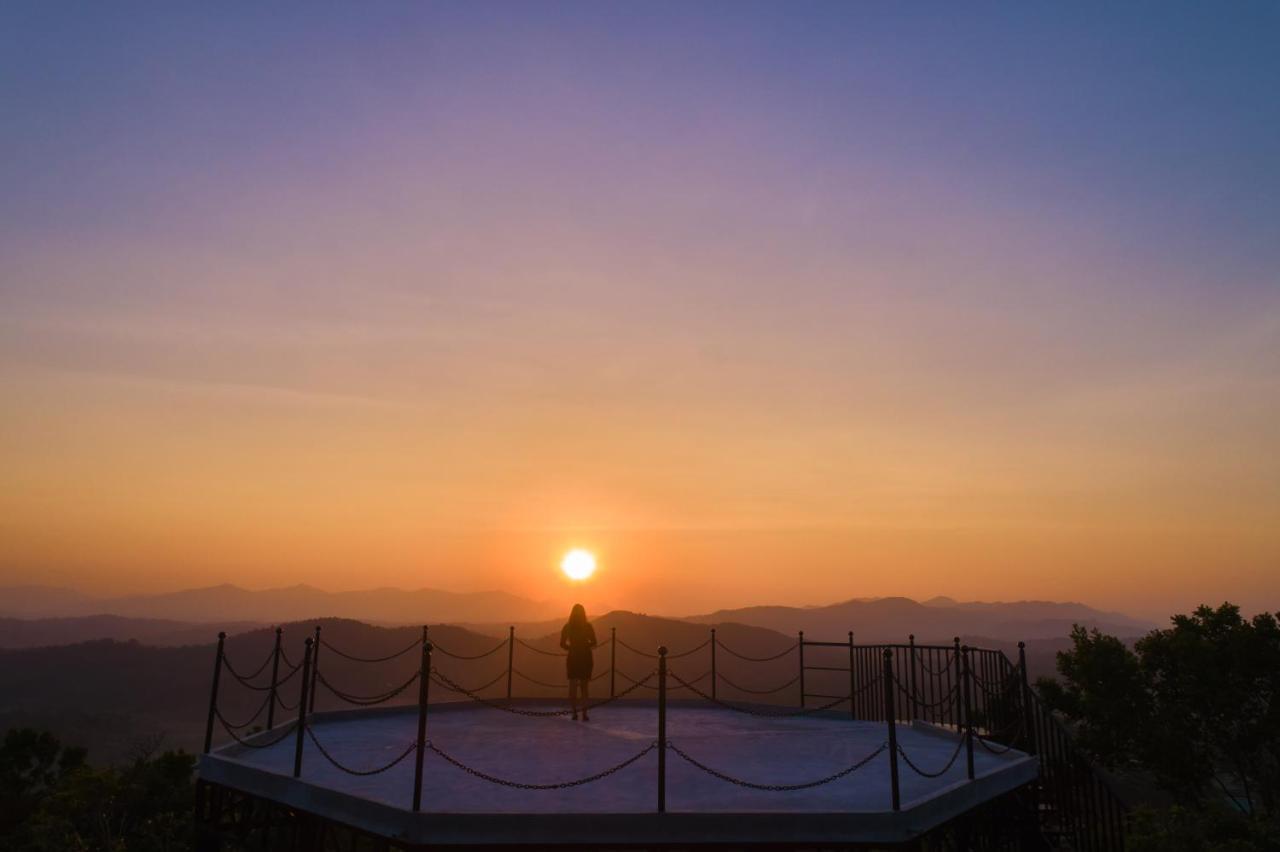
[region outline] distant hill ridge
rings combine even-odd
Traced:
[[[95,597],[71,590],[39,586],[0,587],[0,616],[23,618],[44,618],[101,615],[166,619],[196,623],[257,622],[273,623],[329,617],[352,618],[374,623],[403,624],[502,620],[531,621],[549,618],[555,609],[550,604],[531,600],[500,591],[460,593],[429,589],[410,590],[387,588],[341,592],[330,592],[305,585],[251,591],[228,583],[215,586],[159,594],[112,597]]]

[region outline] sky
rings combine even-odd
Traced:
[[[676,615],[755,603],[813,604],[871,595],[1074,600],[1154,617],[1219,600],[1280,610],[1280,9],[1273,4],[706,3],[4,4],[0,21],[0,584],[42,583],[111,594],[210,585],[495,589]],[[595,551],[601,569],[575,588],[557,573],[559,555],[575,545]]]

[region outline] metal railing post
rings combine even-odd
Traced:
[[[854,636],[853,631],[848,631],[848,638],[850,700],[850,716],[851,720],[856,719],[855,699],[856,691],[855,664],[854,653]]]
[[[425,738],[428,709],[429,685],[430,680],[432,645],[426,638],[427,629],[424,625],[420,670],[419,702],[416,749],[416,759],[412,807],[414,812],[419,812],[421,808],[421,800],[425,746]]]
[[[269,731],[274,725],[274,716],[277,699],[278,673],[281,648],[282,628],[277,627],[275,631],[270,694],[266,725]]]
[[[215,666],[213,676],[205,736],[203,747],[203,752],[207,754],[211,748],[221,670],[223,665],[224,648],[226,632],[219,632],[215,658]]]
[[[311,712],[315,712],[315,704],[316,684],[319,672],[318,661],[321,643],[320,635],[321,631],[321,626],[317,624],[314,629],[314,642],[312,646],[312,666],[309,693],[304,693],[307,697],[309,704],[309,708]]]
[[[893,653],[892,649],[886,648],[883,653],[884,704],[888,730],[888,744],[890,767],[892,809],[896,812],[900,810],[900,795],[897,744],[896,728],[894,704]]]
[[[962,724],[960,718],[962,705],[961,700],[962,665],[960,637],[953,637],[953,660],[955,676],[954,689],[950,707],[952,722],[959,733]],[[948,667],[948,690],[952,691],[951,676],[951,667]]]
[[[1025,751],[1029,754],[1037,754],[1036,732],[1025,650],[1025,641],[1018,642],[1021,695],[1020,696],[1023,708],[1024,741]]]
[[[616,627],[611,627],[611,634],[610,647],[611,651],[610,666],[610,699],[616,696],[616,650],[617,646]]]
[[[919,705],[917,689],[917,676],[916,672],[917,664],[916,651],[914,638],[914,634],[909,634],[909,651],[910,657],[909,684],[911,693],[909,702],[911,718],[913,720],[919,718]]]
[[[660,646],[658,650],[659,659],[658,672],[658,770],[657,809],[659,813],[664,813],[666,802],[665,776],[667,743],[666,738],[667,655],[668,649],[664,646]]]
[[[301,683],[298,712],[293,778],[299,778],[301,773],[307,711],[308,711],[308,688],[312,686],[311,675],[313,644],[313,640],[309,637],[305,642]]]
[[[974,759],[971,692],[971,676],[972,678],[970,655],[968,646],[964,646],[961,650],[962,670],[962,678],[961,683],[964,714],[964,733],[966,745],[967,774],[968,780],[974,780],[975,776]]]
[[[717,645],[716,632],[716,628],[712,627],[710,630],[710,659],[711,681],[711,695],[712,699],[716,699],[717,693],[716,646]]]
[[[804,645],[804,632],[799,630],[798,637],[799,684],[800,700],[800,706],[803,710],[805,706],[805,686]]]
[[[506,698],[509,702],[512,698],[512,682],[513,666],[514,644],[514,626],[509,626],[508,653],[508,663]]]

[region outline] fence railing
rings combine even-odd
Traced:
[[[592,783],[621,771],[657,751],[656,809],[666,810],[666,753],[721,781],[754,790],[794,791],[836,782],[887,754],[891,808],[901,809],[900,773],[907,770],[927,779],[945,776],[963,759],[965,778],[975,780],[975,750],[999,755],[1014,749],[1038,756],[1040,768],[1033,803],[1041,833],[1060,846],[1103,852],[1123,849],[1127,809],[1073,743],[1069,732],[1030,688],[1022,642],[1016,664],[1001,651],[960,645],[958,638],[948,645],[917,644],[913,635],[906,644],[855,644],[852,631],[843,642],[806,640],[802,631],[792,645],[772,653],[750,656],[722,642],[712,627],[705,641],[676,654],[661,646],[654,654],[626,643],[613,628],[607,640],[610,667],[591,679],[609,678],[609,696],[586,703],[587,710],[633,696],[656,697],[656,740],[623,761],[585,777],[545,784],[502,778],[470,767],[428,738],[430,685],[495,709],[531,717],[569,715],[575,708],[549,709],[521,706],[515,696],[515,678],[546,688],[565,686],[531,677],[516,667],[516,651],[561,658],[564,653],[538,647],[516,636],[514,626],[500,642],[473,655],[451,651],[430,640],[427,626],[413,642],[382,656],[366,657],[349,653],[322,638],[319,625],[305,641],[301,661],[290,661],[277,628],[272,651],[252,673],[238,670],[226,656],[225,633],[219,633],[203,750],[211,750],[216,723],[239,744],[260,750],[294,738],[293,776],[301,777],[306,739],[337,769],[356,776],[380,775],[414,755],[413,811],[421,810],[424,763],[427,753],[486,782],[528,790],[558,789]],[[738,713],[776,718],[819,714],[884,725],[885,738],[877,748],[830,775],[804,782],[779,784],[733,777],[666,738],[668,692],[682,689],[696,698]],[[396,701],[416,685],[417,736],[385,764],[357,768],[340,761],[323,743],[312,724],[318,684],[342,703],[364,708]],[[350,663],[377,666],[417,652],[417,664],[408,678],[372,695],[350,692],[330,682],[320,668],[321,650]],[[944,764],[925,767],[899,743],[898,725],[921,720],[956,733],[956,747]],[[762,689],[738,683],[720,669],[720,653],[738,665],[768,665],[777,670],[794,654],[794,675]],[[461,664],[488,659],[505,651],[506,668],[486,683],[468,686],[437,668],[432,657],[446,657]],[[218,704],[223,670],[239,685],[264,696],[256,711],[245,721],[227,720]],[[618,669],[619,648],[653,668],[636,679]],[[696,665],[704,656],[709,668],[696,677],[686,678],[674,666]],[[293,715],[292,720],[277,725],[276,708]],[[747,699],[725,699],[721,685]],[[483,694],[500,684],[505,688],[499,698]],[[297,690],[294,704],[285,699],[288,690]],[[270,681],[258,680],[270,668]]]

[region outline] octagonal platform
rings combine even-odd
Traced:
[[[939,778],[922,777],[899,758],[901,808],[893,811],[886,724],[851,720],[833,712],[797,717],[761,718],[702,703],[668,701],[667,741],[693,759],[727,776],[762,785],[794,785],[824,778],[865,760],[861,767],[832,782],[792,792],[759,790],[732,784],[692,765],[671,749],[666,754],[666,813],[657,813],[657,750],[650,750],[630,765],[597,781],[564,789],[532,790],[494,784],[449,762],[440,752],[485,775],[526,784],[552,784],[594,775],[640,753],[657,740],[657,709],[652,702],[620,701],[598,708],[586,724],[563,717],[528,717],[469,702],[431,705],[426,737],[439,751],[426,751],[421,812],[412,812],[414,754],[380,774],[362,777],[340,771],[317,749],[317,742],[339,763],[356,770],[374,769],[403,754],[414,742],[418,712],[412,707],[320,713],[308,720],[315,738],[305,737],[301,778],[292,778],[296,739],[291,735],[265,749],[230,743],[201,758],[200,779],[331,820],[406,845],[558,844],[663,845],[685,843],[898,843],[907,841],[1036,779],[1037,760],[1014,749],[997,754],[975,747],[975,780],[968,780],[964,749]],[[897,726],[898,743],[908,758],[927,774],[943,769],[962,743],[956,732],[917,722]],[[563,705],[547,701],[518,701],[512,706],[541,710]],[[246,741],[259,744],[278,738],[279,728]]]

